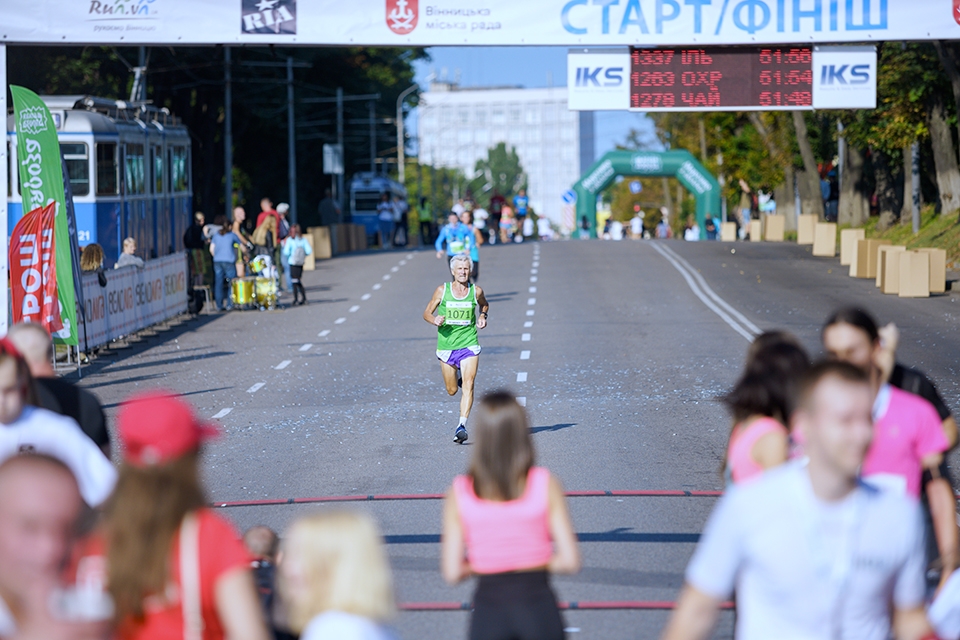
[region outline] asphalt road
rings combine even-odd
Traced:
[[[750,336],[758,329],[785,328],[794,332],[817,354],[819,326],[833,307],[856,302],[902,327],[902,361],[922,368],[936,380],[950,406],[960,406],[960,393],[955,374],[960,306],[952,293],[918,301],[880,295],[872,281],[849,279],[837,259],[812,258],[808,248],[784,244],[574,241],[483,247],[479,282],[491,304],[489,327],[482,332],[478,392],[505,387],[526,399],[539,459],[572,491],[661,490],[721,490],[720,466],[730,422],[715,398],[735,381]],[[444,263],[428,251],[411,250],[338,257],[305,274],[310,305],[278,311],[205,315],[167,327],[86,367],[82,383],[100,396],[110,412],[133,391],[160,387],[186,394],[204,417],[218,417],[225,436],[208,447],[204,462],[209,495],[215,503],[322,496],[442,493],[467,466],[470,447],[452,443],[459,399],[446,396],[435,356],[435,330],[420,318],[434,288],[449,276]],[[554,580],[563,601],[669,601],[675,598],[687,562],[715,498],[683,495],[672,497],[576,497],[569,500],[585,563],[579,575]],[[441,502],[434,500],[350,502],[376,517],[386,537],[400,603],[468,602],[472,584],[450,588],[439,578],[438,559]],[[668,614],[662,611],[575,611],[564,614],[571,638],[656,638]],[[399,613],[395,624],[403,638],[464,638],[469,614],[463,610]],[[224,508],[240,529],[262,523],[281,531],[297,516],[324,506],[286,504]],[[732,615],[723,613],[716,637],[731,638]]]

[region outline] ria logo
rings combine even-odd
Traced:
[[[617,87],[623,84],[624,67],[579,67],[576,71],[575,87]]]
[[[820,86],[836,85],[858,85],[868,83],[870,78],[870,65],[865,64],[851,65],[823,65],[821,72]],[[846,74],[849,68],[849,80]]]
[[[386,22],[391,31],[399,35],[405,35],[411,32],[416,28],[418,20],[418,0],[386,0]]]
[[[296,0],[241,0],[241,31],[245,34],[273,34],[296,35]]]

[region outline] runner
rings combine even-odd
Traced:
[[[522,225],[524,218],[528,215],[529,200],[525,189],[520,189],[518,194],[513,198],[513,202],[517,223]]]
[[[473,240],[470,244],[469,253],[472,263],[471,282],[477,283],[479,275],[479,245],[483,244],[484,239],[481,230],[473,223],[473,212],[469,211],[464,211],[460,217],[463,226],[465,226],[473,233]]]
[[[473,231],[465,225],[461,224],[457,213],[451,212],[448,216],[448,224],[442,228],[435,242],[435,247],[438,259],[442,259],[445,255],[448,259],[458,255],[469,253],[475,241]],[[444,252],[444,242],[446,246],[446,252]]]
[[[453,397],[461,385],[460,417],[453,439],[460,445],[468,439],[466,424],[473,404],[474,384],[481,350],[476,330],[486,328],[489,305],[480,287],[469,283],[473,263],[467,255],[456,255],[449,262],[454,281],[437,287],[423,314],[424,320],[438,328],[437,356],[441,363],[441,369],[447,393]]]

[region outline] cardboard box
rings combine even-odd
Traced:
[[[946,289],[946,252],[944,249],[932,248],[920,248],[919,251],[930,253],[930,293],[945,293]]]
[[[835,257],[837,245],[836,223],[823,223],[817,222],[814,228],[814,237],[812,253],[814,256],[825,257]]]
[[[815,244],[815,229],[818,222],[818,216],[813,214],[800,214],[797,220],[797,245],[811,245]]]
[[[311,271],[316,269],[316,257],[315,252],[311,254],[306,256],[303,267],[304,271]],[[306,239],[312,250],[314,249],[314,243],[312,235],[305,234],[303,237]]]
[[[765,226],[765,233],[764,237],[765,241],[780,242],[784,241],[785,215],[766,215]]]
[[[325,259],[329,259],[333,256],[331,241],[330,228],[326,226],[320,227],[312,227],[308,229],[308,235],[312,237],[315,260]]]
[[[758,242],[762,241],[762,222],[759,220],[751,220],[749,226],[749,233],[751,242]]]
[[[865,278],[876,279],[877,274],[878,256],[878,250],[880,246],[890,245],[892,241],[871,239],[869,240],[860,240],[857,244],[857,260],[856,277]]]
[[[735,222],[727,222],[721,224],[721,241],[726,242],[732,242],[737,240],[737,227]]]
[[[844,266],[854,265],[856,263],[857,241],[865,239],[865,229],[845,229],[840,231],[840,264]],[[852,272],[851,277],[856,277]]]
[[[876,285],[884,293],[897,293],[899,289],[899,263],[898,258],[895,254],[905,251],[906,247],[902,245],[890,245],[879,247],[878,258],[878,265],[876,281]]]
[[[921,251],[905,251],[899,254],[900,270],[899,297],[929,297],[930,291],[930,253]]]

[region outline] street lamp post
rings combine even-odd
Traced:
[[[397,100],[396,118],[397,124],[397,147],[398,169],[398,180],[403,185],[405,180],[404,133],[404,124],[402,106],[406,97],[418,89],[418,85],[414,84],[409,87],[400,94]]]

